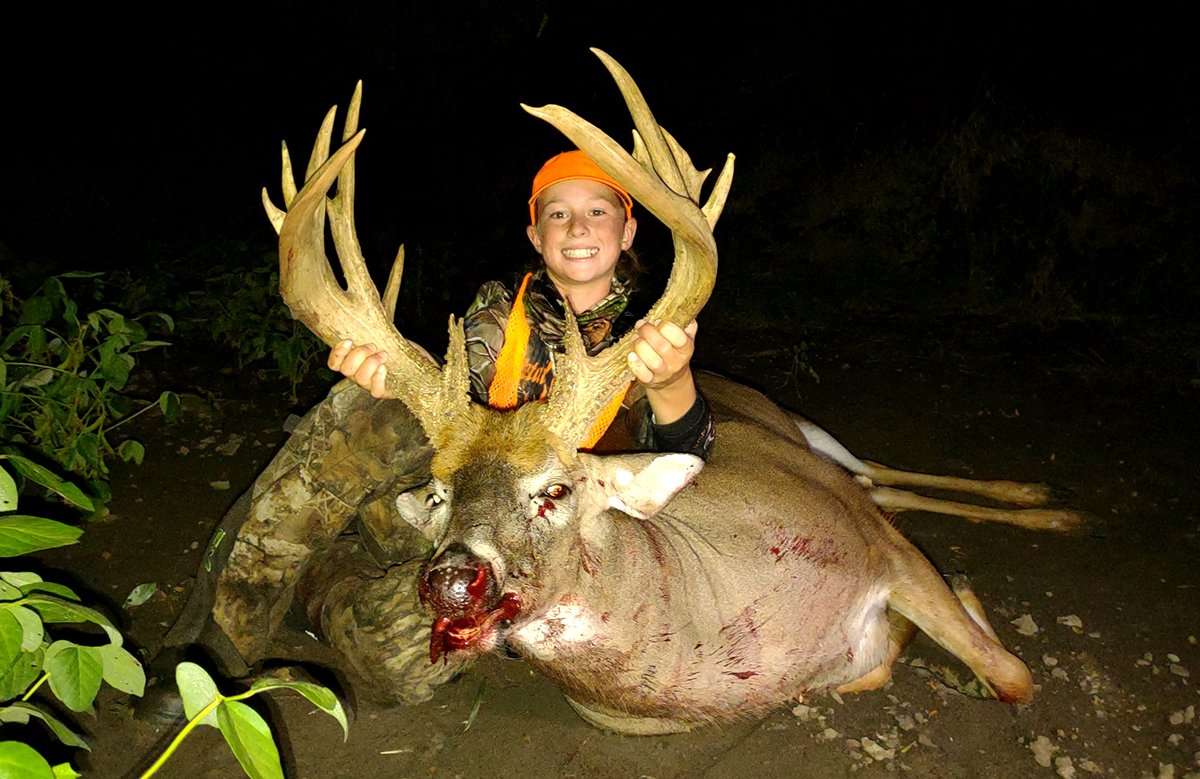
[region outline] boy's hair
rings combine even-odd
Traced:
[[[537,225],[537,199],[540,194],[552,185],[565,180],[582,179],[595,181],[606,185],[616,193],[624,206],[626,219],[631,219],[633,200],[626,190],[614,179],[606,173],[581,150],[573,150],[555,155],[544,164],[533,179],[532,192],[528,202],[531,225]]]

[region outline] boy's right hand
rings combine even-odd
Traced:
[[[340,343],[331,350],[327,363],[330,369],[336,371],[353,380],[375,398],[384,398],[387,370],[384,364],[387,354],[377,349],[373,343],[357,346],[348,340]]]

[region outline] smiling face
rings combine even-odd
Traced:
[[[545,190],[537,200],[537,224],[527,228],[527,234],[536,251],[541,255],[550,278],[576,312],[585,311],[609,293],[617,262],[622,251],[631,247],[637,224],[634,218],[626,219],[624,206],[616,193],[605,184],[586,179],[572,179],[558,182]]]

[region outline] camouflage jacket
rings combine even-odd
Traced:
[[[505,331],[514,295],[512,288],[498,281],[489,281],[482,286],[464,318],[472,397],[478,402],[487,403],[489,387],[494,377],[496,360],[504,344]],[[698,394],[696,403],[680,420],[666,425],[656,425],[641,386],[637,384],[626,396],[626,443],[639,450],[689,453],[706,458],[713,442],[714,426],[705,400]],[[534,272],[525,292],[525,312],[530,325],[530,341],[527,351],[527,361],[546,366],[542,383],[523,381],[517,394],[521,403],[541,398],[553,382],[553,355],[562,352],[562,336],[565,317],[565,302],[543,270]],[[576,317],[588,355],[595,355],[618,339],[634,326],[635,317],[628,308],[629,297],[624,283],[614,278],[612,292],[590,309]]]

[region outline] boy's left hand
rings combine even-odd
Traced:
[[[670,322],[658,327],[648,322],[640,322],[636,328],[639,337],[635,341],[634,347],[628,358],[628,364],[635,377],[649,389],[664,389],[690,374],[690,360],[694,351],[694,339],[698,326],[696,321],[692,321],[687,327],[682,329]]]

